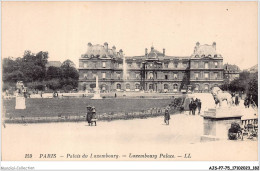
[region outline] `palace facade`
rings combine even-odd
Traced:
[[[216,44],[214,41],[212,45],[201,45],[197,42],[192,55],[188,56],[170,56],[166,55],[166,50],[159,51],[152,47],[148,50],[147,47],[143,56],[124,56],[123,50],[117,51],[115,45],[111,48],[108,47],[108,43],[104,43],[104,45],[93,45],[89,42],[87,52],[80,57],[79,62],[79,90],[92,90],[95,86],[95,79],[98,75],[100,90],[104,92],[117,91],[141,91],[139,90],[158,92],[178,92],[189,87],[191,87],[193,91],[202,92],[208,92],[211,87],[219,85],[223,83],[223,59],[221,55],[216,52]]]

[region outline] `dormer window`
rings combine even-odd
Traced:
[[[211,57],[210,53],[208,56],[209,57]]]
[[[217,58],[217,54],[216,55],[215,53],[214,58]]]
[[[205,57],[204,53],[201,57]]]
[[[107,58],[106,57],[105,53],[104,55],[102,55],[103,58]]]
[[[195,58],[199,58],[199,55],[195,55]]]

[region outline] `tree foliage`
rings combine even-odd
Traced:
[[[30,89],[45,90],[46,87],[53,90],[57,90],[62,89],[71,90],[77,88],[79,75],[74,63],[70,60],[66,60],[63,62],[61,67],[57,67],[51,66],[47,68],[46,65],[48,62],[48,52],[41,51],[35,54],[28,50],[26,50],[22,58],[18,58],[14,59],[10,57],[3,59],[3,77],[2,79],[4,83],[4,88],[7,89],[8,85],[12,85],[18,81],[23,81],[28,88]]]

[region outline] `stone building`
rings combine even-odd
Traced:
[[[143,56],[124,56],[123,52],[121,49],[117,51],[114,45],[111,50],[108,46],[108,42],[103,45],[93,45],[88,42],[88,48],[86,53],[82,55],[79,61],[79,90],[92,90],[95,85],[95,77],[98,76],[100,89],[104,92],[117,91],[140,91],[140,90],[156,92],[179,92],[186,81],[193,87],[194,91],[206,92],[213,86],[221,85],[223,81],[223,59],[221,55],[216,53],[216,43],[209,45],[201,45],[197,43],[194,49],[194,53],[190,56],[170,56],[166,55],[166,50],[162,48],[162,52],[157,50],[153,46],[149,50],[146,48]]]
[[[234,79],[239,78],[240,73],[242,72],[237,65],[233,65],[226,63],[228,64],[224,64],[223,66],[224,70],[224,82],[229,83],[234,80]]]

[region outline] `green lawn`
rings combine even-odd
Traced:
[[[127,112],[136,112],[147,109],[152,108],[159,108],[164,107],[171,103],[172,99],[111,99],[93,100],[85,98],[75,98],[53,99],[47,99],[41,98],[43,99],[26,99],[26,110],[15,110],[15,99],[7,100],[3,101],[4,108],[6,112],[6,117],[19,117],[23,116],[28,117],[36,117],[43,116],[41,117],[50,116],[57,116],[60,114],[64,116],[71,115],[69,116],[85,115],[86,111],[86,106],[90,105],[96,107],[97,114],[109,113],[114,112],[112,113]]]

